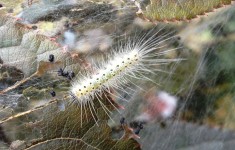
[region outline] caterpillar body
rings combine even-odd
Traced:
[[[73,82],[71,87],[70,92],[73,98],[73,102],[78,103],[81,107],[90,106],[95,112],[94,104],[93,100],[96,98],[99,102],[107,114],[111,113],[110,112],[100,99],[103,93],[110,93],[110,89],[120,89],[124,82],[129,82],[131,77],[140,80],[144,79],[151,80],[146,75],[146,73],[154,73],[155,70],[162,71],[161,69],[153,69],[153,65],[159,65],[168,64],[172,62],[178,61],[181,59],[161,59],[157,57],[164,55],[169,52],[179,48],[168,49],[163,51],[158,51],[158,49],[161,49],[166,46],[161,46],[162,43],[173,38],[173,36],[168,37],[171,33],[159,37],[156,33],[148,38],[148,34],[137,40],[126,42],[128,43],[119,48],[118,52],[110,56],[108,61],[104,62],[96,71],[90,74],[84,76],[78,79]]]

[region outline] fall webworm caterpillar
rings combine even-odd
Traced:
[[[160,29],[157,33],[153,34],[149,32],[138,39],[134,40],[127,40],[126,44],[118,47],[118,52],[116,52],[112,55],[109,56],[109,60],[105,61],[103,64],[99,64],[99,67],[96,68],[94,72],[86,74],[82,77],[77,78],[72,84],[70,91],[72,96],[72,103],[76,103],[80,105],[81,108],[88,107],[92,108],[94,112],[96,112],[94,106],[94,99],[98,100],[100,104],[106,113],[109,114],[108,108],[102,103],[101,98],[102,93],[111,93],[109,89],[118,89],[122,86],[127,82],[131,82],[131,79],[135,79],[142,80],[144,79],[153,81],[145,74],[153,74],[157,71],[164,72],[164,71],[155,66],[168,64],[172,62],[177,62],[182,59],[177,58],[175,59],[159,58],[166,54],[179,48],[167,49],[161,52],[160,49],[166,48],[166,44],[164,45],[165,42],[171,40],[176,36],[172,36],[172,33],[168,33],[160,36],[157,34],[161,31]]]

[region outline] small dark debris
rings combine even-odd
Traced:
[[[120,120],[120,124],[123,125],[125,122],[125,118],[123,116]]]
[[[63,77],[68,77],[69,76],[69,72],[63,72],[63,76],[62,74]]]
[[[56,95],[55,91],[50,91],[51,96],[53,97],[57,96]]]
[[[70,80],[75,77],[75,73],[72,71],[68,73],[68,79]]]
[[[137,128],[134,133],[137,135],[138,135],[143,128],[143,123],[140,123],[137,127]]]
[[[58,72],[58,76],[62,76],[68,78],[70,80],[75,77],[75,73],[73,71],[67,72],[69,71],[65,72],[64,71],[61,67],[57,72]]]
[[[135,129],[135,134],[138,135],[141,129],[139,128],[138,127],[136,131]]]
[[[139,125],[140,127],[140,124],[144,125],[144,124],[148,123],[144,121],[132,121],[131,123],[130,121],[130,125],[129,123],[130,127],[134,128],[138,128]]]
[[[165,122],[161,122],[160,125],[161,128],[166,128],[166,123]]]
[[[180,41],[181,39],[181,37],[180,36],[175,37],[178,38],[176,39]]]
[[[3,7],[2,3],[1,5],[0,3],[0,8]]]
[[[36,30],[38,27],[35,25],[33,25],[32,28],[34,30]]]
[[[141,129],[143,129],[143,124],[141,122],[138,127]]]
[[[50,62],[54,62],[54,55],[52,54],[49,55],[49,60]],[[61,69],[61,68],[60,67],[60,69]]]
[[[61,68],[59,68],[58,72],[58,76],[63,76],[64,74],[64,70]]]

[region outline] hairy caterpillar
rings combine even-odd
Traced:
[[[159,58],[169,52],[178,49],[178,48],[169,49],[162,51],[159,50],[167,46],[165,45],[161,45],[165,42],[172,39],[174,36],[171,35],[172,33],[165,34],[160,36],[158,34],[160,31],[152,35],[149,32],[138,39],[133,41],[129,40],[126,44],[118,48],[118,52],[113,54],[109,56],[109,60],[105,61],[103,64],[96,68],[94,72],[84,75],[73,82],[71,87],[70,92],[73,98],[72,101],[74,103],[78,103],[82,107],[90,106],[95,113],[95,109],[92,101],[96,98],[99,102],[107,114],[109,114],[109,111],[100,99],[103,92],[104,93],[111,93],[110,89],[121,89],[120,87],[127,82],[131,82],[132,78],[140,80],[146,79],[147,80],[152,80],[145,74],[154,74],[155,71],[164,71],[156,67],[157,66],[167,64],[181,60],[177,58],[173,59]]]

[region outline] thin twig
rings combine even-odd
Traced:
[[[18,82],[12,86],[9,87],[1,91],[0,90],[0,95],[8,92],[15,89],[16,88],[29,80],[34,77],[37,76],[37,72],[28,77]]]
[[[41,105],[27,111],[20,113],[17,114],[9,117],[7,118],[2,119],[0,122],[0,124],[4,123],[13,119],[26,115],[38,110],[40,110],[46,107],[58,102],[58,100],[57,99],[50,101],[50,102],[43,105]]]

